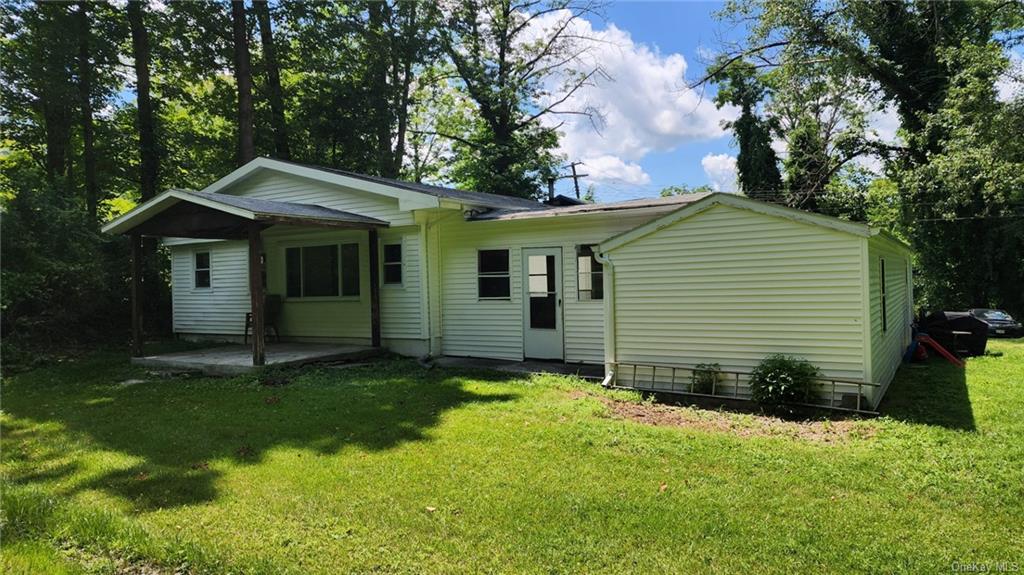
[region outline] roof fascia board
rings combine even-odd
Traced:
[[[150,217],[167,209],[181,201],[185,201],[251,220],[255,218],[255,214],[250,211],[216,202],[180,190],[170,189],[150,200],[141,204],[132,210],[101,227],[101,232],[116,234],[124,233],[136,225],[136,221],[140,220],[144,221]]]
[[[325,171],[263,157],[259,157],[244,165],[206,187],[202,192],[217,193],[261,170],[270,170],[299,177],[346,187],[373,194],[389,197],[399,201],[399,209],[406,211],[425,208],[440,207],[440,199],[431,195],[350,177]]]
[[[872,236],[877,236],[897,247],[908,252],[912,252],[914,250],[908,244],[887,230],[878,228],[871,228]]]
[[[802,223],[819,226],[862,237],[870,237],[873,233],[867,225],[844,221],[829,217],[774,205],[731,194],[717,192],[698,201],[678,209],[655,220],[611,238],[600,244],[600,251],[604,252],[612,250],[718,205],[724,205],[766,215],[784,218]]]

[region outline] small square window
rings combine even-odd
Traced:
[[[383,280],[385,284],[401,284],[403,280],[402,275],[402,245],[400,244],[387,244],[383,246]]]
[[[509,265],[509,250],[479,250],[478,255],[478,298],[494,298],[507,299],[511,296]]]
[[[211,260],[209,252],[196,252],[194,255],[194,288],[207,288],[211,287],[211,269],[210,262]]]

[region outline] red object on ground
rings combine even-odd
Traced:
[[[919,343],[927,345],[946,359],[951,363],[962,368],[965,366],[964,362],[948,351],[932,338],[926,334],[917,334],[917,340]]]

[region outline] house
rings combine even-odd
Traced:
[[[604,365],[610,383],[667,390],[685,386],[687,367],[718,362],[726,377],[720,393],[744,395],[743,375],[770,353],[780,352],[808,358],[831,382],[829,403],[848,400],[851,393],[876,406],[894,373],[910,337],[911,285],[909,248],[890,235],[866,226],[718,192],[600,204],[548,205],[536,201],[435,187],[258,157],[201,191],[170,190],[105,225],[104,231],[121,234],[159,236],[170,250],[174,331],[187,338],[241,339],[250,309],[262,320],[262,293],[281,296],[280,335],[287,340],[374,344],[408,356],[440,355],[519,360],[529,358]],[[263,337],[255,337],[254,363],[261,360]]]

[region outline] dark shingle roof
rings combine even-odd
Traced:
[[[233,195],[186,190],[178,190],[198,197],[224,205],[238,208],[253,212],[258,216],[275,217],[343,222],[373,226],[387,226],[388,222],[370,217],[311,204],[306,204],[259,199]]]
[[[608,203],[598,203],[559,207],[546,207],[540,210],[529,211],[515,210],[497,210],[473,215],[468,219],[478,221],[527,219],[588,214],[623,210],[664,207],[669,208],[675,208],[695,202],[711,194],[708,193],[695,193],[675,196],[652,198],[646,198]]]
[[[536,210],[543,209],[547,206],[537,201],[528,199],[488,193],[467,191],[426,184],[376,176],[372,176],[328,167],[284,161],[276,160],[326,172],[403,189],[442,198],[455,200],[477,206],[495,209],[524,210]]]

